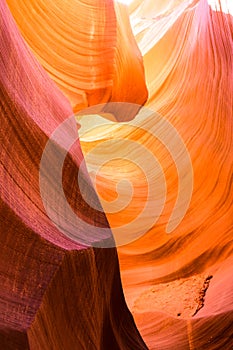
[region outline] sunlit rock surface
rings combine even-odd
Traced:
[[[149,162],[145,149],[153,153],[163,168],[167,186],[166,203],[155,225],[140,239],[126,246],[118,248],[122,279],[127,302],[134,316],[139,329],[150,349],[231,349],[233,345],[232,335],[233,309],[232,248],[233,238],[233,207],[232,182],[233,160],[233,71],[233,45],[232,38],[233,22],[232,15],[212,9],[206,1],[184,2],[175,2],[169,1],[169,10],[163,11],[162,1],[159,16],[153,13],[154,5],[151,1],[144,3],[144,7],[132,13],[132,23],[136,37],[143,53],[149,96],[146,106],[156,111],[174,126],[184,141],[192,161],[193,173],[193,193],[188,211],[178,226],[169,235],[166,231],[167,224],[177,199],[178,187],[178,180],[186,181],[188,174],[183,162],[183,179],[178,179],[177,166],[166,148],[149,132],[144,129],[146,125],[151,131],[156,119],[153,114],[146,119],[136,117],[139,127],[133,128],[131,123],[111,125],[110,129],[98,126],[91,135],[81,137],[82,145],[87,161],[88,168],[92,170],[95,165],[94,150],[97,156],[102,151],[110,160],[109,164],[103,164],[94,180],[111,226],[123,231],[126,223],[132,223],[140,213],[148,198],[147,187],[155,175],[152,171],[145,176],[137,166],[142,161]],[[107,210],[106,200],[115,200],[117,191],[116,185],[123,178],[127,178],[133,186],[134,192],[131,203],[122,211],[113,213]],[[124,161],[125,153],[115,147],[106,149],[104,141],[108,138],[112,140],[121,138],[135,142],[141,149],[134,162]],[[151,207],[148,217],[144,217],[144,225],[154,215],[156,207]],[[131,188],[120,193],[125,203],[131,192]],[[164,126],[161,137],[169,134],[170,130]],[[182,157],[174,143],[173,152]],[[163,195],[162,189],[157,188],[158,198]],[[111,161],[111,152],[114,152],[115,161]],[[92,157],[87,156],[91,150]]]

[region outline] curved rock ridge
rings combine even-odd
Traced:
[[[110,0],[89,0],[53,1],[42,0],[36,1],[26,0],[8,0],[7,2],[21,32],[26,41],[33,51],[39,61],[59,87],[69,99],[75,111],[89,106],[112,101],[125,101],[144,104],[147,98],[147,90],[144,77],[144,70],[141,53],[138,48],[129,23],[129,18],[126,6]]]
[[[39,184],[40,161],[46,142],[59,124],[72,115],[72,109],[70,104],[34,57],[21,37],[5,1],[0,1],[0,33],[1,51],[0,56],[1,170],[0,183],[1,187],[0,256],[0,346],[2,350],[29,349],[147,349],[137,330],[133,319],[126,305],[121,285],[117,255],[115,248],[110,249],[92,248],[92,237],[86,232],[87,243],[72,240],[65,236],[49,218],[43,205]],[[111,233],[105,214],[101,211],[94,209],[86,203],[81,195],[78,184],[75,180],[79,171],[86,186],[86,194],[97,206],[99,202],[85,168],[80,169],[79,165],[83,158],[80,144],[76,142],[66,157],[63,178],[64,192],[74,212],[79,215],[83,223],[87,222],[95,228],[97,242],[104,237],[98,237],[99,228],[105,227]],[[54,158],[49,159],[54,167],[54,173],[42,174],[48,181],[54,201],[60,201],[59,192],[56,185],[57,165],[56,161],[64,150],[62,142],[54,144],[55,154]],[[71,118],[71,123],[62,136],[68,139],[72,137],[72,133],[77,133],[75,120]],[[76,228],[78,234],[84,229],[80,226]]]

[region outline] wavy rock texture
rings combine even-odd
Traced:
[[[72,114],[72,109],[69,103],[36,60],[25,44],[4,1],[0,1],[0,26],[1,50],[0,58],[1,128],[1,213],[0,290],[0,346],[2,350],[17,349],[146,349],[125,303],[121,285],[116,249],[94,249],[70,240],[49,220],[42,203],[39,185],[39,166],[42,153],[48,138],[59,124]],[[109,227],[105,214],[87,205],[80,193],[80,189],[74,180],[79,171],[85,184],[86,194],[94,204],[99,202],[90,181],[87,171],[79,166],[83,157],[80,145],[77,141],[66,157],[63,184],[67,199],[75,212],[85,221],[96,227],[95,233],[98,241],[98,227]],[[56,178],[59,155],[63,152],[62,145],[54,143],[55,156],[49,160],[53,166],[53,174],[46,174],[54,201],[60,201]],[[77,133],[75,119],[62,135],[68,139],[72,137],[72,133]],[[81,225],[76,231],[82,231]]]
[[[131,223],[132,231],[149,226],[145,235],[134,242],[118,248],[122,281],[128,306],[133,313],[136,323],[149,349],[170,350],[176,348],[180,350],[193,349],[232,349],[233,297],[232,256],[233,230],[232,176],[233,164],[233,125],[232,121],[233,101],[233,41],[233,17],[221,11],[214,11],[206,0],[184,1],[159,1],[155,3],[149,0],[142,3],[134,1],[130,7],[133,32],[143,55],[149,98],[146,106],[159,113],[169,124],[159,121],[155,113],[136,116],[136,128],[131,122],[123,123],[106,122],[90,113],[89,119],[80,114],[77,118],[81,125],[80,134],[90,122],[93,128],[89,133],[82,134],[81,143],[89,171],[98,191],[100,199],[113,232],[124,232],[126,223]],[[111,101],[144,102],[146,97],[141,58],[132,36],[124,6],[109,2],[95,2],[96,6],[87,6],[87,2],[41,2],[24,1],[18,2],[7,0],[24,37],[44,67],[70,100],[75,110],[98,103]],[[192,198],[187,213],[171,233],[167,233],[166,228],[177,200],[180,184],[190,182],[189,169],[175,141],[171,152],[176,154],[176,163],[166,147],[149,130],[159,130],[159,138],[166,140],[171,132],[170,124],[176,129],[184,141],[191,158],[194,178]],[[76,52],[85,43],[90,43],[91,33],[97,33],[102,27],[100,17],[111,33],[104,43],[93,40],[92,48],[101,54],[106,51],[105,67],[100,56],[94,60],[96,64],[93,71],[84,68],[92,56],[86,48],[87,56],[82,60]],[[8,195],[8,204],[21,219],[25,212],[17,213],[22,206],[31,207],[16,191],[13,196]],[[133,186],[134,192],[124,184],[117,205],[124,204],[122,210],[109,210],[109,203],[117,198],[117,183],[126,178]],[[118,345],[122,349],[135,349],[144,347],[136,335],[137,344]],[[36,210],[35,206],[26,224],[40,230],[34,217]],[[152,184],[159,202],[155,205],[154,198],[148,196],[148,184]],[[150,155],[158,160],[162,168],[150,169]],[[138,223],[135,219],[149,201],[148,211]],[[60,95],[55,100],[56,104],[50,103],[50,108],[58,108],[64,99]],[[124,115],[123,110],[115,116],[117,120],[132,119]],[[67,193],[75,171],[67,174]],[[72,152],[73,160],[81,152],[78,145]],[[27,73],[29,77],[38,75],[34,66]],[[32,186],[27,185],[29,196],[33,195],[36,184]],[[98,218],[93,209],[89,209],[89,218]],[[75,11],[78,7],[81,22],[76,22]],[[124,141],[122,147],[113,144],[118,138]],[[85,19],[85,39],[80,39],[83,25]],[[75,199],[70,198],[71,205],[79,212]],[[131,81],[132,76],[137,77],[134,91]],[[89,89],[93,76],[98,84]],[[21,116],[17,124],[24,123],[25,117]],[[34,115],[36,109],[33,105],[29,115]],[[72,257],[63,259],[68,266]],[[101,226],[107,222],[102,214]],[[154,216],[156,222],[151,226],[150,221]],[[81,65],[80,71],[76,70],[77,62]],[[45,23],[40,28],[34,23]],[[50,295],[44,305],[50,304]],[[86,76],[88,88],[83,84]],[[56,119],[54,126],[63,119]],[[53,322],[53,315],[46,322]],[[42,149],[45,142],[39,141]],[[40,94],[44,101],[48,97]],[[86,22],[89,15],[93,20]],[[49,226],[47,233],[54,229]],[[84,217],[87,209],[84,204]],[[55,278],[54,285],[56,290],[57,282]],[[113,347],[104,345],[107,350]],[[96,23],[93,29],[90,23]],[[106,36],[101,32],[102,39]],[[106,145],[105,141],[112,141]]]
[[[7,2],[25,39],[43,66],[60,88],[70,100],[75,111],[88,106],[111,101],[125,101],[143,104],[147,98],[147,89],[145,85],[144,72],[141,55],[131,29],[126,9],[124,5],[116,3],[114,8],[113,0],[83,1],[72,0],[66,1],[53,1],[9,0]]]

